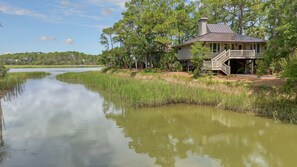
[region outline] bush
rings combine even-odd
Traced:
[[[210,51],[208,47],[204,46],[200,43],[196,43],[191,47],[192,57],[193,57],[191,61],[192,62],[195,69],[193,73],[194,74],[194,78],[196,78],[200,77],[202,73],[203,61],[204,59],[209,57],[210,55]]]
[[[0,78],[4,78],[6,75],[8,71],[8,69],[2,64],[0,64]]]

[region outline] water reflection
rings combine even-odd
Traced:
[[[121,129],[117,128],[114,122],[106,119],[103,110],[103,97],[96,93],[89,91],[81,85],[68,84],[57,81],[54,77],[50,76],[37,80],[29,80],[25,85],[25,91],[19,96],[9,101],[2,101],[5,119],[6,120],[5,141],[10,147],[5,149],[9,154],[9,158],[6,158],[1,165],[5,166],[56,167],[109,166],[137,166],[142,163],[146,166],[152,166],[152,160],[148,157],[143,155],[139,155],[127,147],[128,139],[123,136]]]
[[[60,72],[54,72],[51,76],[36,80],[30,80],[22,87],[18,89],[17,97],[1,102],[1,143],[5,146],[0,148],[1,166],[6,167],[14,166],[49,167],[119,166],[124,167],[179,166],[183,167],[194,166],[212,167],[223,166],[237,167],[242,166],[269,166],[286,167],[295,166],[295,156],[297,152],[297,126],[277,124],[270,120],[218,110],[214,108],[183,105],[168,106],[153,108],[131,109],[127,108],[123,109],[106,96],[87,89],[81,85],[63,83],[56,80],[55,75]],[[5,117],[5,131],[3,131],[4,119]]]
[[[155,164],[166,167],[169,166],[197,166],[229,166],[233,167],[244,166],[294,166],[295,162],[294,156],[297,152],[297,142],[296,127],[275,124],[270,120],[266,120],[249,116],[245,116],[237,114],[224,112],[208,107],[196,107],[184,105],[167,106],[168,107],[140,109],[131,109],[119,114],[111,112],[105,116],[108,118],[115,121],[118,126],[123,129],[124,135],[130,138],[129,147],[138,153],[145,154],[156,160]]]
[[[16,83],[12,89],[13,90],[8,91],[3,97],[3,94],[0,98],[0,165],[4,161],[7,156],[7,148],[5,148],[4,136],[2,135],[4,134],[5,122],[2,106],[2,98],[5,101],[9,101],[20,96],[24,89],[24,85],[22,84],[25,82],[20,82]]]

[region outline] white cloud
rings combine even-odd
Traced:
[[[102,20],[102,18],[98,16],[95,16],[86,14],[86,10],[82,8],[85,8],[85,4],[77,3],[70,2],[69,0],[59,0],[60,5],[59,6],[55,5],[52,5],[56,8],[63,14],[61,15],[68,16],[76,16],[90,19],[97,20]]]
[[[74,43],[73,39],[71,38],[67,38],[65,42],[67,45],[70,45]]]
[[[60,0],[60,4],[63,6],[67,7],[82,8],[84,7],[84,5],[80,3],[77,3],[71,2],[68,0]]]
[[[43,36],[39,38],[40,40],[45,41],[49,41],[56,40],[56,38],[52,36]]]
[[[118,6],[122,8],[126,7],[125,6],[125,2],[129,1],[127,0],[89,0],[89,2],[94,4],[101,5],[108,3],[108,4]]]
[[[1,0],[0,2],[0,13],[8,14],[9,15],[26,16],[32,17],[38,19],[49,22],[53,22],[56,23],[61,22],[61,17],[56,17],[54,16],[50,17],[47,15],[43,14],[30,10],[13,6],[5,3],[1,3]]]
[[[108,16],[112,14],[113,13],[113,9],[111,8],[104,8],[103,10],[103,14],[106,16]]]
[[[46,15],[35,12],[30,10],[19,8],[14,7],[6,5],[2,5],[1,3],[0,8],[0,12],[4,13],[5,14],[14,15],[25,16],[29,16],[41,19],[47,19],[48,17]]]

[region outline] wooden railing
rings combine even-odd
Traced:
[[[206,69],[216,70],[220,70],[226,74],[226,75],[230,75],[231,73],[231,67],[224,63],[230,59],[247,59],[251,58],[252,59],[257,58],[260,56],[254,52],[256,51],[254,50],[227,50],[229,51],[224,50],[216,56],[211,59],[211,61],[204,61],[203,64]]]
[[[204,69],[211,70],[212,70],[212,61],[203,61],[203,65]]]
[[[226,50],[223,51],[219,54],[213,58],[212,57],[212,61],[218,61],[222,58],[226,56]]]
[[[228,57],[231,58],[256,58],[256,55],[255,50],[228,50]]]
[[[231,74],[231,70],[230,66],[229,66],[224,63],[223,63],[221,67],[221,69],[226,75],[230,75]]]

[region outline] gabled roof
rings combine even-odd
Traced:
[[[207,28],[209,33],[233,33],[233,32],[229,26],[228,25],[220,24],[207,24]]]
[[[181,44],[174,46],[175,47],[179,47],[193,44],[194,43],[199,41],[202,42],[233,42],[250,43],[265,43],[266,41],[262,39],[250,37],[244,35],[240,35],[233,33],[207,33],[207,34],[191,39]]]

